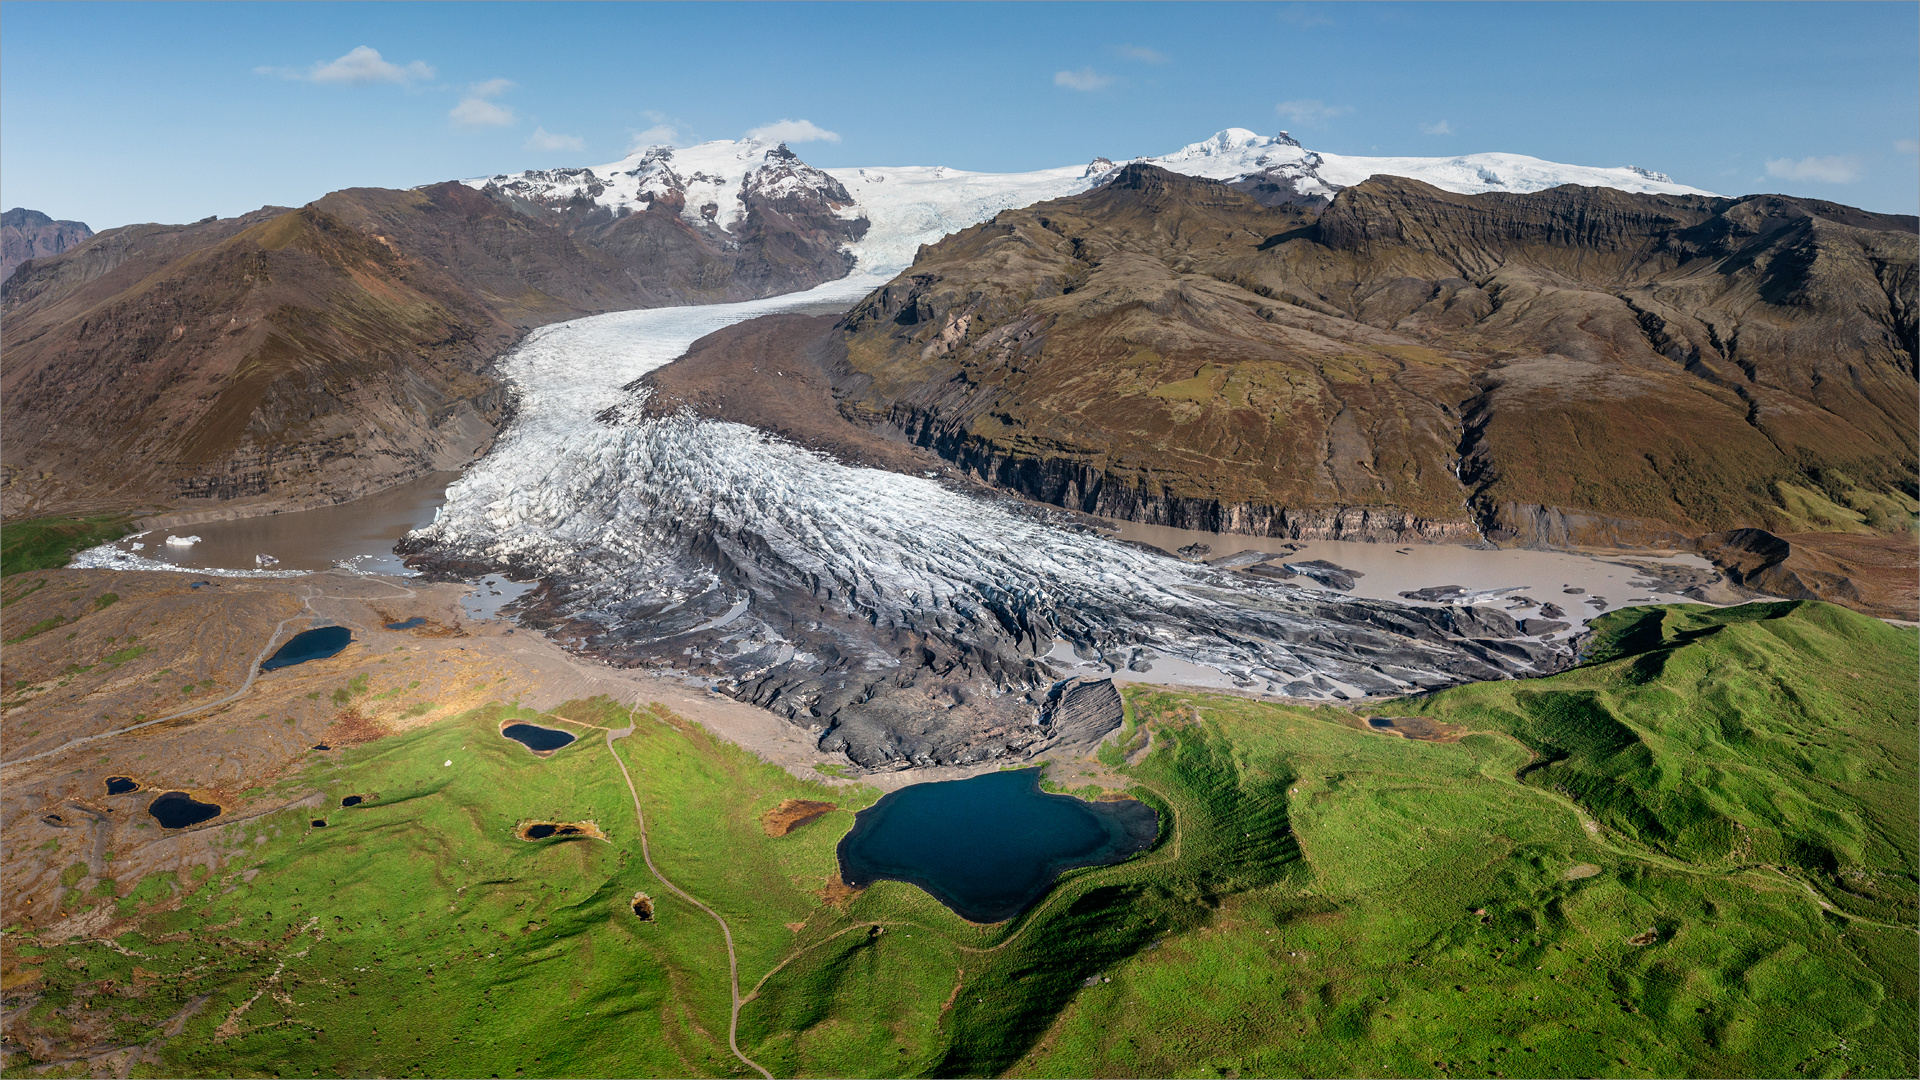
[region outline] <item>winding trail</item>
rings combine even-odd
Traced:
[[[635,728],[631,722],[625,729],[604,729],[606,745],[626,781],[632,799],[644,860],[649,870],[667,889],[713,918],[722,930],[728,954],[731,1002],[729,1030],[729,1047],[736,1057],[768,1080],[772,1080],[772,1074],[744,1054],[737,1044],[738,1019],[743,1002],[740,992],[736,952],[729,925],[719,913],[670,881],[657,867],[651,857],[644,815],[635,785],[627,768],[614,747],[615,740],[631,735]]]
[[[236,701],[247,694],[261,673],[260,666],[271,654],[281,633],[288,624],[303,618],[326,618],[311,605],[314,599],[342,599],[365,600],[392,599],[417,595],[414,590],[399,585],[403,592],[369,597],[339,596],[315,592],[303,592],[302,605],[304,610],[278,622],[260,653],[251,662],[246,679],[236,691],[225,697],[136,724],[74,739],[46,751],[1,763],[0,770],[5,770],[58,755],[75,748],[181,718],[205,712]]]

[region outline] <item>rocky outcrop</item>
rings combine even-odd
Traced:
[[[78,245],[95,234],[83,222],[62,220],[57,221],[38,211],[15,207],[0,214],[0,281],[10,277],[19,265],[31,259],[54,256]]]
[[[1920,425],[1916,425],[1916,220],[1787,196],[1654,195],[1568,186],[1530,194],[1457,195],[1406,179],[1375,176],[1318,205],[1132,163],[1091,193],[1008,212],[924,249],[913,267],[850,311],[832,365],[839,408],[852,422],[932,450],[973,476],[1046,502],[1142,522],[1300,538],[1472,540],[1531,546],[1670,546],[1701,534],[1745,525],[1787,532],[1907,529],[1919,507]]]
[[[1803,534],[1785,537],[1749,527],[1699,537],[1691,546],[1714,563],[1734,585],[1768,595],[1793,599],[1816,599],[1837,603],[1881,617],[1909,621],[1920,620],[1920,548],[1910,536],[1888,538],[1850,534]]]

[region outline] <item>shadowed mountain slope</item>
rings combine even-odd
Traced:
[[[1784,532],[1901,530],[1916,508],[1915,220],[1783,196],[1669,196],[1567,186],[1527,195],[1458,195],[1402,178],[1378,177],[1342,191],[1325,210],[1261,204],[1226,185],[1134,164],[1091,193],[1007,212],[923,250],[913,267],[849,313],[835,386],[845,415],[931,448],[979,476],[1048,502],[1141,521],[1256,534],[1392,539],[1489,537],[1517,544],[1666,543],[1744,525]]]
[[[94,235],[92,230],[83,222],[53,219],[40,211],[15,207],[0,214],[0,280],[10,277],[17,266],[30,259],[48,257],[62,253]]]

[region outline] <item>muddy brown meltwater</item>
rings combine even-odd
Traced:
[[[1145,544],[1216,565],[1243,551],[1281,555],[1262,568],[1281,574],[1288,564],[1302,569],[1288,577],[1292,584],[1363,598],[1418,605],[1449,604],[1495,604],[1518,618],[1533,616],[1543,604],[1554,603],[1563,613],[1554,617],[1578,625],[1608,611],[1637,604],[1702,602],[1681,592],[1690,580],[1704,582],[1716,576],[1709,561],[1691,553],[1653,551],[1600,555],[1445,544],[1402,544],[1331,540],[1303,540],[1222,534],[1106,519],[1117,539]],[[1351,572],[1347,575],[1312,574],[1314,563],[1327,564]]]
[[[401,574],[407,572],[392,549],[409,530],[431,523],[445,499],[445,490],[459,473],[435,473],[338,505],[228,521],[209,522],[154,530],[116,542],[115,548],[184,569],[322,571],[343,563],[363,572]],[[168,537],[198,537],[192,545],[168,544]]]

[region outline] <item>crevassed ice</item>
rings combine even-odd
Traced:
[[[874,279],[844,279],[804,293],[745,303],[616,313],[551,326],[533,335],[505,360],[504,375],[520,392],[518,419],[492,451],[451,487],[437,522],[414,534],[442,551],[566,577],[572,602],[604,614],[644,596],[656,610],[713,588],[718,579],[689,580],[684,553],[688,534],[702,527],[729,537],[752,536],[785,581],[800,582],[885,624],[965,624],[1016,608],[1082,638],[1116,634],[1171,656],[1224,669],[1263,668],[1292,678],[1330,669],[1313,648],[1287,644],[1317,629],[1294,605],[1308,593],[1285,585],[1257,585],[1083,533],[1052,527],[1036,516],[958,494],[933,480],[844,465],[741,425],[686,417],[595,419],[630,400],[622,385],[677,357],[700,336],[743,319],[826,300],[854,300]]]

